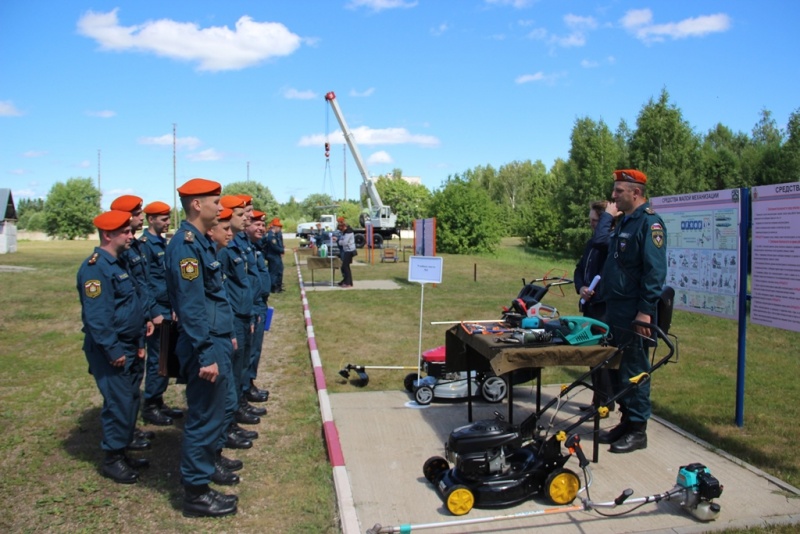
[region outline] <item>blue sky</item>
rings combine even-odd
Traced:
[[[622,118],[632,127],[642,106],[664,88],[697,132],[706,132],[720,121],[735,131],[751,132],[763,108],[770,110],[781,128],[800,105],[800,31],[800,1],[711,1],[421,0],[149,1],[3,0],[0,4],[0,187],[11,187],[15,199],[45,196],[54,183],[76,177],[100,177],[104,208],[119,194],[134,193],[148,201],[173,199],[173,123],[177,133],[176,183],[199,176],[227,183],[249,179],[266,184],[279,202],[320,192],[342,197],[347,168],[347,197],[355,198],[360,177],[349,153],[344,157],[342,134],[323,96],[333,90],[372,176],[400,168],[406,176],[419,176],[428,189],[438,188],[447,177],[481,165],[499,166],[517,160],[542,160],[549,169],[556,158],[569,158],[569,135],[577,118],[603,119],[613,131]],[[328,137],[333,147],[327,166],[322,145]]]

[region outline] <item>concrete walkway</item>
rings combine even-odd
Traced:
[[[589,492],[594,501],[611,501],[627,488],[634,489],[634,498],[666,492],[673,487],[680,467],[695,462],[705,464],[724,487],[722,496],[715,500],[723,508],[714,522],[703,523],[686,513],[675,500],[649,504],[620,517],[606,518],[593,511],[561,513],[478,524],[426,529],[435,532],[512,532],[536,528],[538,532],[555,533],[569,532],[592,533],[653,532],[688,533],[784,523],[800,523],[800,491],[694,439],[665,422],[653,419],[648,428],[648,449],[621,455],[610,454],[602,444],[598,463],[590,466],[594,478]],[[445,442],[453,429],[467,423],[467,402],[436,402],[426,407],[419,407],[399,383],[396,391],[358,391],[330,394],[332,411],[338,431],[361,533],[379,523],[384,527],[410,525],[402,532],[418,532],[416,525],[482,517],[494,517],[551,508],[551,504],[538,498],[507,509],[474,509],[464,516],[454,517],[447,511],[437,493],[422,475],[422,465],[430,456],[443,455]],[[514,421],[518,423],[533,410],[531,387],[517,387],[515,391]],[[507,404],[491,405],[477,399],[474,405],[475,419],[490,418],[495,410],[507,414]],[[588,403],[591,393],[583,391],[559,415],[559,420],[577,416],[576,407]],[[591,459],[591,428],[589,423],[581,430],[583,449]],[[603,427],[615,425],[619,419],[615,413],[601,423]],[[571,457],[565,466],[579,473],[578,461]],[[546,387],[543,394],[545,398],[557,394],[557,387]],[[604,512],[619,513],[632,507],[621,506]]]

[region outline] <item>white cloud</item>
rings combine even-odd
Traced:
[[[36,158],[45,156],[48,153],[45,151],[29,150],[23,153],[22,152],[22,157],[29,158]]]
[[[515,80],[515,83],[519,84],[523,84],[537,82],[541,82],[549,84],[552,84],[564,75],[563,73],[544,74],[541,70],[533,74],[526,74],[518,76]]]
[[[283,94],[284,98],[288,99],[309,100],[317,98],[317,94],[313,91],[309,90],[301,91],[293,88],[285,89]]]
[[[173,142],[173,134],[166,134],[158,137],[142,137],[137,140],[139,144],[147,145],[168,146],[172,146]],[[178,137],[175,142],[177,148],[184,148],[189,150],[193,150],[200,146],[202,143],[197,137]]]
[[[367,161],[367,165],[380,164],[390,164],[394,162],[393,158],[385,151],[379,151],[370,155]]]
[[[654,25],[652,11],[648,9],[629,10],[620,21],[622,27],[644,42],[663,42],[667,37],[674,40],[695,37],[701,37],[713,33],[726,32],[731,26],[731,20],[729,16],[723,13],[688,18],[680,21]]]
[[[8,171],[6,171],[10,174],[21,176],[22,175],[27,174],[27,171],[24,169],[12,169]]]
[[[43,198],[38,192],[33,189],[12,189],[12,194],[14,198],[18,200],[24,198]]]
[[[572,14],[568,14],[563,17],[565,25],[570,31],[567,35],[560,36],[555,34],[550,33],[547,29],[541,27],[533,29],[527,33],[527,37],[531,39],[545,41],[551,46],[557,46],[565,48],[581,47],[586,44],[587,36],[587,32],[596,29],[598,26],[597,20],[592,17],[586,17]]]
[[[16,108],[12,101],[0,101],[0,116],[20,116],[24,114]]]
[[[404,128],[396,128],[374,129],[363,126],[351,130],[357,145],[361,146],[374,145],[386,145],[409,144],[427,147],[437,147],[441,142],[434,136],[413,134]],[[322,146],[329,137],[324,134],[314,134],[300,138],[297,146]],[[340,130],[330,135],[330,144],[340,144],[345,143],[344,136]]]
[[[492,5],[500,5],[502,6],[507,5],[512,7],[516,9],[520,9],[528,7],[532,5],[539,0],[485,0],[486,3]]]
[[[200,71],[211,71],[238,70],[256,65],[268,59],[290,55],[300,47],[302,39],[280,23],[258,22],[247,16],[243,16],[236,21],[234,31],[226,26],[200,28],[197,24],[163,19],[132,26],[120,26],[117,15],[118,8],[106,13],[87,12],[79,19],[77,25],[78,33],[98,41],[102,50],[117,51],[139,51],[179,60],[196,62]]]
[[[92,164],[89,160],[84,160],[75,165],[75,166],[79,168],[88,168],[93,165]]]
[[[440,36],[447,32],[449,29],[449,25],[446,23],[442,23],[437,26],[432,28],[431,27],[430,33],[434,36]]]
[[[116,116],[116,112],[109,110],[103,110],[101,111],[87,111],[86,113],[88,116],[102,118],[111,118]]]
[[[188,153],[187,158],[191,161],[218,161],[223,159],[223,154],[212,148],[195,153],[189,154]]]
[[[345,7],[349,9],[357,9],[361,7],[364,7],[376,12],[382,11],[387,9],[406,8],[411,8],[417,5],[417,1],[395,0],[351,0]]]
[[[581,67],[586,68],[595,68],[599,66],[599,62],[585,59],[580,62]]]
[[[597,26],[597,21],[592,17],[585,17],[572,14],[568,14],[564,16],[564,21],[569,28],[577,29],[581,30],[588,29],[595,29]]]
[[[349,96],[354,97],[368,97],[372,95],[374,93],[375,89],[374,87],[371,87],[361,92],[354,90],[355,89],[349,91]]]

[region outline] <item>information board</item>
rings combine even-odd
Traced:
[[[753,323],[800,332],[800,183],[783,184],[753,187],[751,191],[752,207],[752,248],[751,319]]]
[[[441,284],[442,278],[442,273],[443,257],[411,256],[409,262],[408,281],[411,282]]]
[[[674,308],[738,320],[739,265],[740,259],[739,241],[740,215],[740,190],[734,189],[652,198],[651,205],[664,221],[667,232],[667,284],[674,288],[676,292]]]

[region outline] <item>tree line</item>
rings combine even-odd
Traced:
[[[411,228],[414,219],[437,217],[437,250],[446,253],[471,253],[492,252],[504,236],[520,236],[528,247],[578,255],[590,233],[588,215],[590,201],[610,198],[612,171],[621,168],[636,168],[648,174],[648,195],[659,196],[798,181],[800,177],[800,108],[789,115],[786,129],[780,128],[769,110],[762,109],[751,133],[735,132],[720,122],[706,133],[696,133],[664,88],[657,98],[651,98],[639,111],[634,129],[621,119],[613,132],[603,119],[577,118],[571,132],[568,159],[557,159],[549,170],[540,160],[515,161],[495,167],[488,163],[448,177],[441,187],[431,192],[424,186],[403,181],[401,168],[379,178],[376,185],[384,203],[394,208],[400,228]],[[17,208],[20,229],[41,230],[54,237],[71,239],[93,233],[92,218],[100,212],[100,194],[90,178],[71,178],[64,184],[56,183],[45,199],[21,200]],[[222,194],[246,193],[252,195],[256,206],[270,217],[281,217],[285,230],[291,232],[298,223],[317,220],[321,214],[335,212],[355,224],[367,199],[335,199],[326,194],[313,194],[299,202],[292,196],[286,204],[277,203],[268,187],[255,181],[227,183]]]

